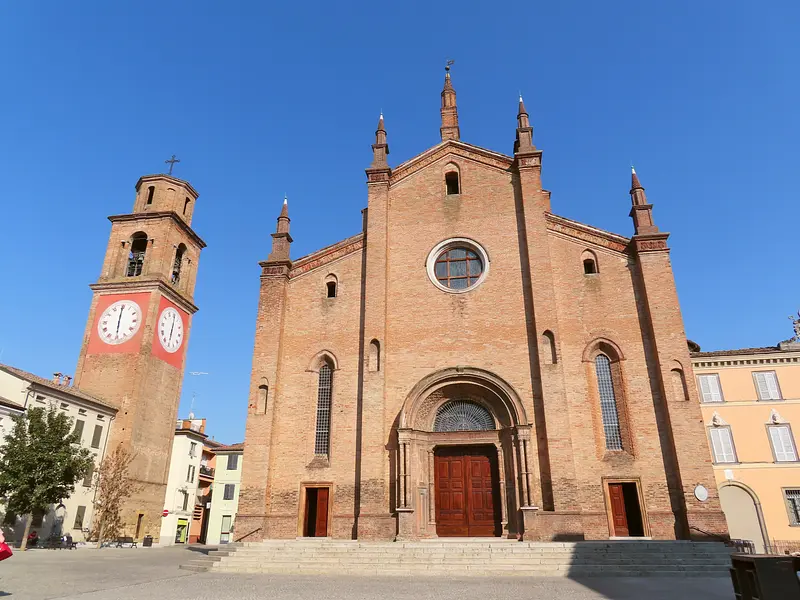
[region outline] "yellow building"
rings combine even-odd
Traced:
[[[800,550],[800,463],[798,455],[796,432],[800,430],[800,341],[796,338],[772,347],[692,353],[693,365],[722,508],[725,513],[731,537],[753,541],[758,552],[771,551]]]

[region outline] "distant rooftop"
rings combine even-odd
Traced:
[[[767,354],[795,350],[782,349],[777,346],[772,346],[768,347],[747,348],[726,350],[691,352],[690,354],[692,358],[714,357],[740,355],[759,354]]]
[[[86,393],[75,387],[67,385],[60,385],[48,379],[36,375],[9,365],[0,364],[0,370],[12,375],[16,376],[33,384],[39,385],[60,393],[73,396],[99,405],[115,412],[118,409],[110,405],[101,399]]]
[[[236,451],[243,451],[243,447],[244,443],[240,442],[241,443],[237,443],[229,445],[220,445],[214,449],[215,452]]]

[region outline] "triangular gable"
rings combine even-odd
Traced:
[[[456,140],[446,140],[401,164],[392,170],[390,185],[396,184],[409,176],[450,155],[465,158],[502,171],[508,171],[514,161],[512,157],[463,142]]]

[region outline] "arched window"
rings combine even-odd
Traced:
[[[673,397],[679,401],[688,401],[689,399],[683,370],[677,367],[672,369],[670,374],[673,391]]]
[[[191,201],[190,198],[186,197],[185,200],[183,208],[183,214],[185,215],[187,211],[189,205]]]
[[[315,437],[315,454],[328,456],[330,448],[330,428],[332,393],[332,376],[333,372],[331,366],[326,362],[319,368],[317,417]]]
[[[445,174],[446,194],[449,195],[456,195],[460,194],[460,190],[459,173],[456,171],[450,171]]]
[[[256,410],[258,414],[266,414],[267,409],[268,395],[268,385],[263,384],[258,387],[258,402]]]
[[[337,289],[337,279],[335,275],[331,274],[325,278],[326,286],[326,298],[336,298],[338,290]]]
[[[380,343],[374,339],[370,342],[369,355],[368,370],[371,372],[376,372],[380,371]]]
[[[623,450],[620,422],[614,383],[612,377],[611,362],[608,356],[599,353],[595,358],[595,368],[600,399],[600,404],[602,420],[605,437],[606,449],[611,450]]]
[[[433,428],[435,432],[476,431],[486,431],[495,429],[494,419],[487,409],[473,402],[461,400],[453,400],[445,403],[438,408],[435,419]]]
[[[551,331],[547,330],[542,334],[541,340],[542,348],[541,352],[544,363],[549,365],[557,363],[557,356],[554,335]]]
[[[155,190],[154,186],[149,186],[148,189],[148,194],[146,202],[147,205],[151,205],[153,203],[154,191]]]
[[[173,265],[171,277],[171,283],[176,284],[180,281],[181,269],[184,255],[187,249],[187,247],[182,243],[177,247]]]
[[[126,276],[131,277],[142,275],[144,261],[147,249],[148,240],[146,232],[137,232],[131,237],[130,246]]]
[[[595,253],[590,250],[586,250],[582,253],[581,258],[583,265],[584,270],[584,274],[588,275],[600,273],[599,272],[598,262]]]

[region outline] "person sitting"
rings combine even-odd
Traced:
[[[38,532],[34,530],[29,533],[27,540],[27,546],[30,547],[36,547],[38,543],[39,537]]]

